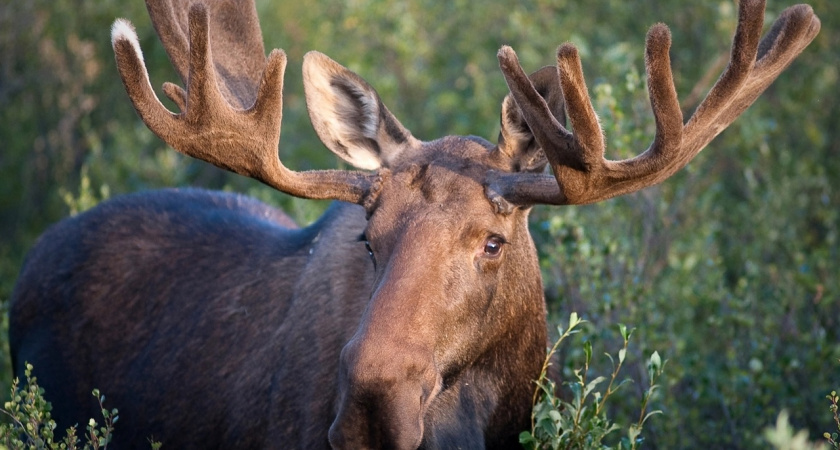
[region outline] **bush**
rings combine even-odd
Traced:
[[[72,450],[76,449],[89,450],[106,449],[111,439],[115,424],[119,418],[117,409],[107,410],[104,406],[105,396],[100,394],[96,388],[91,393],[98,401],[104,420],[100,427],[94,419],[90,419],[86,427],[85,441],[82,447],[78,447],[80,440],[76,434],[76,425],[68,428],[64,437],[57,441],[55,435],[56,423],[51,417],[51,406],[44,396],[44,389],[38,386],[36,377],[31,376],[33,366],[27,363],[25,370],[26,384],[19,389],[19,380],[15,379],[12,384],[10,401],[6,402],[0,411],[10,419],[9,423],[0,424],[0,440],[4,449],[51,450]]]
[[[547,374],[551,361],[563,340],[581,331],[577,327],[585,322],[575,313],[571,313],[567,330],[558,327],[559,337],[547,355],[535,390],[531,430],[522,432],[519,440],[526,449],[573,449],[586,450],[607,449],[625,450],[636,449],[642,441],[641,435],[644,425],[651,416],[662,413],[658,410],[647,412],[650,400],[659,387],[655,382],[662,374],[665,364],[657,352],[653,352],[647,364],[649,384],[642,396],[638,420],[626,426],[619,425],[608,418],[606,405],[608,399],[618,392],[621,387],[631,380],[626,379],[615,384],[625,360],[630,337],[633,332],[624,325],[618,327],[623,340],[623,346],[617,353],[617,362],[610,353],[605,353],[612,364],[613,369],[609,377],[599,376],[589,380],[592,351],[591,340],[584,341],[583,348],[584,358],[583,367],[574,370],[574,380],[565,383],[572,395],[571,400],[567,401],[557,397],[556,384]],[[603,443],[612,432],[626,429],[625,434],[612,447]],[[608,381],[606,389],[598,390],[598,386]]]
[[[823,435],[826,441],[825,443],[813,443],[809,441],[807,429],[796,432],[789,422],[789,414],[787,410],[783,410],[778,417],[775,426],[766,428],[764,432],[764,437],[772,446],[776,450],[835,450],[840,449],[840,443],[838,440],[840,433],[836,432],[825,432]],[[838,400],[840,400],[836,391],[833,391],[825,397],[829,399],[830,405],[829,410],[832,412],[835,425],[838,431],[840,431],[840,416],[838,416]]]

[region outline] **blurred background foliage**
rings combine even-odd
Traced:
[[[786,408],[795,427],[808,428],[814,438],[830,427],[824,395],[840,386],[840,255],[838,251],[840,159],[838,72],[840,65],[840,1],[809,0],[824,24],[815,41],[751,108],[687,167],[667,182],[636,194],[587,207],[536,207],[531,227],[540,252],[551,322],[576,311],[590,321],[586,338],[616,350],[615,325],[622,322],[637,328],[627,367],[639,394],[646,384],[645,358],[655,349],[669,362],[653,407],[666,413],[646,423],[646,448],[751,448],[760,445],[761,431]],[[685,112],[690,113],[724,67],[738,8],[733,0],[676,1],[606,0],[447,1],[421,0],[257,1],[267,49],[281,47],[288,53],[281,158],[296,170],[342,166],[316,139],[305,110],[300,65],[304,52],[318,49],[360,74],[375,86],[391,110],[420,139],[429,140],[448,134],[474,134],[494,140],[498,133],[499,104],[507,91],[494,54],[503,43],[514,46],[528,71],[553,63],[556,45],[569,40],[581,49],[585,73],[608,139],[609,157],[628,157],[646,148],[654,132],[644,83],[643,48],[647,27],[661,20],[673,30],[672,65]],[[178,80],[156,38],[142,1],[35,0],[0,2],[0,304],[5,308],[26,251],[49,225],[108,196],[166,186],[201,186],[247,193],[288,210],[303,224],[315,219],[325,204],[293,199],[257,183],[181,157],[151,134],[136,116],[119,81],[110,47],[109,26],[115,17],[127,17],[136,25],[154,85]],[[616,416],[637,414],[640,396],[626,396],[612,405]],[[768,0],[768,25],[791,0]],[[1,382],[9,384],[8,355],[3,350]]]

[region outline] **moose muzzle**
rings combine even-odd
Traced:
[[[346,345],[341,354],[339,411],[329,431],[329,442],[335,449],[372,449],[377,448],[416,449],[421,445],[424,431],[423,418],[429,405],[441,389],[442,379],[435,367],[432,352],[418,345],[405,342],[384,341],[368,338],[355,338]]]

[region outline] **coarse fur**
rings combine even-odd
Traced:
[[[119,197],[52,227],[29,254],[18,281],[12,312],[11,344],[16,368],[24,361],[31,362],[54,407],[53,414],[62,428],[98,415],[98,406],[90,396],[90,386],[97,386],[121,412],[114,444],[119,448],[144,446],[151,435],[173,448],[328,448],[327,431],[339,409],[339,354],[346,343],[366,341],[364,355],[387,355],[388,366],[364,370],[361,377],[342,371],[373,399],[395,389],[384,381],[399,356],[409,354],[417,339],[433,349],[426,362],[433,365],[440,384],[425,413],[425,448],[474,447],[485,440],[489,448],[516,445],[518,433],[527,427],[532,375],[538,371],[545,342],[545,311],[535,250],[527,230],[527,210],[501,217],[480,193],[483,168],[475,162],[490,155],[486,145],[466,138],[447,138],[435,144],[434,158],[398,171],[384,183],[381,205],[368,220],[362,207],[336,202],[316,224],[297,230],[283,213],[245,197],[201,190],[168,189]],[[505,261],[482,261],[480,255],[487,230],[506,236]],[[357,424],[366,417],[381,422],[393,417],[344,411],[338,416]],[[360,237],[363,232],[374,246],[377,267],[391,269],[377,273]],[[448,258],[433,251],[443,242],[464,247]],[[364,322],[388,324],[385,329],[355,330]],[[447,318],[433,327],[419,323],[430,317]],[[465,206],[475,220],[465,223],[459,219]],[[396,306],[392,298],[396,289],[404,300]],[[397,333],[399,329],[415,329],[411,334]]]
[[[146,448],[148,437],[160,441],[165,448],[228,449],[290,448],[395,449],[516,448],[519,433],[528,428],[533,389],[546,351],[545,306],[536,249],[527,229],[532,204],[584,204],[632,192],[662,181],[684,166],[749,105],[818,33],[820,23],[808,5],[798,5],[784,10],[762,41],[763,0],[742,0],[730,65],[684,126],[667,58],[671,37],[665,25],[654,25],[648,35],[645,63],[657,130],[652,146],[637,157],[617,162],[604,159],[605,139],[589,98],[577,51],[568,43],[558,48],[557,65],[526,75],[511,48],[504,46],[497,57],[511,93],[502,101],[501,133],[496,144],[480,138],[451,136],[423,143],[403,127],[365,80],[317,51],[304,57],[304,85],[311,121],[321,140],[332,152],[363,171],[292,171],[278,159],[285,54],[278,49],[265,56],[253,1],[146,0],[151,19],[187,89],[165,83],[164,91],[181,111],[168,112],[152,90],[136,34],[128,21],[118,20],[112,30],[112,45],[125,90],[146,126],[176,150],[302,198],[338,200],[315,224],[300,229],[282,212],[243,196],[190,189],[152,191],[115,198],[49,229],[28,255],[13,293],[10,312],[10,343],[15,374],[22,376],[24,362],[32,363],[61,429],[100,415],[90,390],[96,386],[120,412],[114,448]],[[575,131],[566,130],[567,113]]]

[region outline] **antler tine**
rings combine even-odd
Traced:
[[[557,64],[560,83],[574,135],[567,130],[549,114],[547,104],[532,85],[519,64],[512,49],[505,47],[499,52],[500,66],[512,93],[529,124],[539,123],[531,127],[535,138],[546,154],[561,191],[552,188],[552,194],[538,194],[531,189],[519,187],[515,196],[537,195],[536,201],[540,203],[563,204],[578,204],[595,202],[590,198],[594,191],[601,190],[606,178],[613,182],[629,178],[642,171],[652,171],[667,163],[667,157],[681,142],[682,118],[670,68],[668,53],[670,46],[670,34],[666,26],[658,23],[648,33],[646,48],[649,94],[657,128],[655,139],[650,148],[640,156],[629,160],[616,162],[604,160],[605,140],[586,86],[578,51],[571,43],[560,45],[557,54]]]
[[[592,203],[639,190],[662,181],[683,167],[718,134],[749,106],[813,39],[819,31],[820,22],[808,5],[797,5],[784,11],[766,37],[759,43],[764,11],[764,0],[741,0],[739,8],[739,21],[733,42],[729,66],[684,127],[669,61],[670,33],[664,24],[654,25],[648,33],[645,58],[650,100],[656,124],[656,135],[649,149],[636,157],[618,162],[604,159],[604,137],[588,94],[577,50],[570,43],[559,46],[557,57],[559,80],[574,133],[570,133],[547,113],[547,106],[524,74],[513,51],[505,46],[499,53],[500,66],[515,100],[551,165],[556,183],[552,186],[545,175],[521,174],[497,174],[488,186],[488,192],[495,203],[500,196],[515,204],[579,204]]]
[[[503,46],[498,53],[501,69],[512,95],[536,139],[543,149],[548,148],[558,149],[554,152],[545,152],[551,164],[563,164],[583,169],[576,155],[569,155],[574,138],[553,115],[545,99],[539,94],[520,64],[516,53],[508,46]],[[530,107],[522,107],[523,104]]]
[[[799,4],[785,9],[776,20],[768,33],[757,46],[757,60],[754,64],[749,78],[742,83],[739,91],[724,105],[716,105],[710,101],[712,91],[700,105],[685,127],[684,146],[688,154],[695,155],[754,102],[757,98],[793,61],[816,36],[820,29],[820,21],[809,5]],[[742,11],[749,7],[749,2],[742,2]],[[714,87],[713,91],[724,81],[722,77]],[[707,114],[708,110],[713,110],[717,114]]]
[[[670,64],[669,52],[671,41],[670,31],[663,23],[652,26],[647,36],[645,58],[649,96],[656,126],[655,138],[649,148],[636,158],[620,161],[604,161],[605,173],[605,181],[599,189],[607,197],[592,199],[590,203],[655,184],[669,176],[664,174],[679,158],[683,132],[683,117],[673,80]]]
[[[274,50],[263,64],[264,68],[256,86],[247,95],[254,100],[249,109],[238,108],[229,101],[235,90],[229,90],[227,96],[220,88],[224,81],[218,78],[209,38],[210,28],[208,9],[202,4],[192,4],[188,14],[189,54],[186,91],[172,84],[163,85],[165,92],[183,111],[179,114],[173,114],[166,109],[152,89],[135,32],[128,21],[118,20],[112,29],[112,43],[120,73],[129,96],[142,119],[153,132],[179,152],[211,163],[221,168],[256,179],[276,189],[298,197],[318,199],[333,199],[362,204],[377,175],[350,171],[316,171],[298,172],[290,171],[280,162],[277,153],[282,115],[282,90],[286,59],[282,50]]]
[[[252,105],[266,63],[264,47],[255,4],[251,1],[227,0],[202,1],[213,20],[209,25],[211,47],[215,49],[213,63],[223,75],[218,86],[226,100],[233,105],[246,109]],[[157,33],[184,85],[188,83],[190,54],[189,31],[189,5],[200,2],[197,0],[146,0],[147,10]],[[170,90],[165,90],[167,95],[172,97]]]
[[[574,170],[581,170],[588,171],[603,158],[605,147],[604,136],[590,98],[582,70],[582,66],[577,49],[567,42],[559,47],[557,53],[557,65],[560,84],[567,110],[568,118],[575,132],[574,136],[567,132],[566,136],[571,139],[566,148],[543,147],[547,157],[553,167],[565,166]],[[578,167],[568,164],[558,164],[562,159],[560,153],[569,153],[579,161]],[[564,190],[570,195],[568,187]]]
[[[670,32],[664,24],[657,24],[650,29],[646,41],[645,59],[650,101],[656,125],[656,132],[653,142],[645,152],[632,159],[614,162],[604,159],[605,144],[602,131],[587,91],[578,52],[571,44],[564,44],[558,50],[558,64],[561,86],[568,105],[569,117],[575,131],[575,141],[585,149],[587,172],[592,175],[581,177],[580,172],[564,166],[553,166],[558,183],[562,182],[563,193],[570,204],[592,203],[601,200],[598,196],[606,194],[614,196],[609,190],[619,187],[627,189],[626,182],[634,180],[646,173],[655,173],[663,168],[680,145],[682,133],[682,117],[670,67],[669,51],[671,42]]]
[[[178,8],[172,2],[178,0],[147,0],[145,3],[154,28],[183,84],[186,85],[188,81],[189,65],[189,45],[187,25],[188,21],[186,15],[188,9],[182,6]]]

